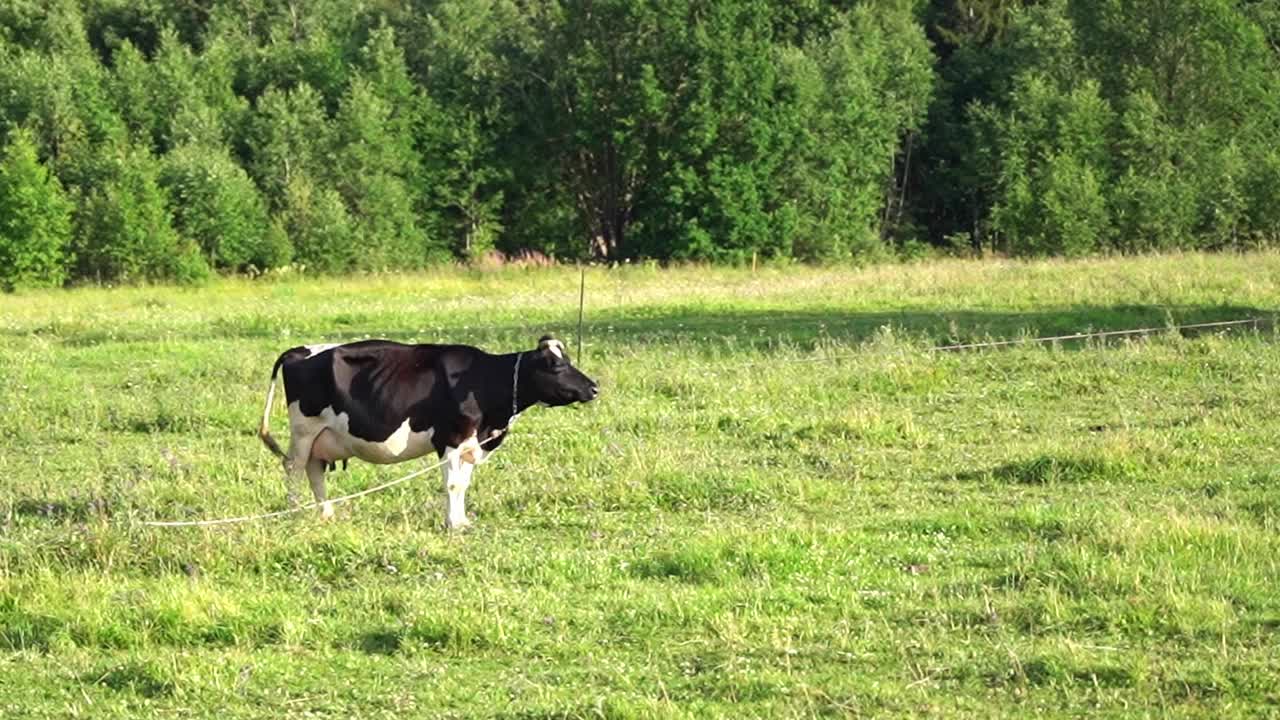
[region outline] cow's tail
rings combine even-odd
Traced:
[[[286,454],[269,432],[269,420],[274,398],[277,377],[280,369],[285,360],[288,353],[284,353],[278,359],[273,368],[262,419],[258,433],[259,437],[266,447],[280,458],[285,458]]]

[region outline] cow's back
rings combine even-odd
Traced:
[[[429,403],[437,378],[436,366],[442,352],[447,352],[452,346],[410,345],[383,340],[367,340],[334,347],[324,352],[286,365],[284,369],[286,397],[290,405],[296,402],[302,414],[311,417],[320,416],[327,408],[337,415],[345,414],[351,432],[362,438],[380,439],[395,431],[407,418],[420,416]]]

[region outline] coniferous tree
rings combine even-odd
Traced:
[[[34,141],[29,132],[20,130],[11,134],[0,158],[0,289],[8,291],[21,287],[40,287],[60,285],[67,277],[67,247],[70,236],[72,204],[66,197],[60,184],[38,160]]]
[[[421,198],[426,222],[458,256],[475,257],[503,242],[505,198],[504,186],[511,181],[513,160],[528,153],[502,154],[499,149],[502,138],[511,136],[516,119],[509,94],[530,80],[505,49],[509,47],[508,35],[521,36],[519,16],[508,0],[441,0],[424,22],[410,26],[417,30],[410,45],[418,50],[408,60],[417,66],[422,88],[421,111],[416,133],[422,161]]]
[[[416,216],[410,185],[416,165],[404,148],[411,146],[412,140],[406,128],[396,123],[389,103],[377,94],[372,83],[357,74],[342,100],[335,120],[336,162],[333,168],[334,184],[350,209],[362,252],[358,262],[360,266],[374,269],[421,266],[442,248],[429,242]]]
[[[285,190],[296,175],[303,174],[313,178],[327,175],[330,163],[329,153],[334,149],[331,126],[322,104],[322,97],[307,84],[301,84],[291,90],[268,89],[259,99],[249,135],[253,158],[253,175],[273,208],[280,208],[283,203]]]

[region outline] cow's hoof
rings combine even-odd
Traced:
[[[336,517],[333,506],[331,503],[326,502],[321,505],[320,516],[321,520],[326,521],[332,521]]]
[[[456,523],[450,522],[446,522],[446,529],[452,533],[459,533],[468,531],[472,526],[470,519],[465,519]]]

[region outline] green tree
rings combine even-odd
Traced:
[[[3,125],[28,127],[32,132],[40,155],[70,193],[74,194],[78,188],[93,186],[104,158],[104,149],[124,138],[124,125],[115,110],[107,86],[107,74],[86,40],[80,14],[72,3],[54,2],[48,11],[46,28],[31,34],[42,38],[48,32],[48,47],[0,52],[0,118]]]
[[[1280,137],[1269,150],[1261,151],[1253,160],[1248,169],[1248,174],[1245,180],[1245,189],[1251,220],[1250,241],[1259,244],[1280,242],[1280,203],[1275,202],[1280,195]]]
[[[1070,91],[1059,88],[1053,80],[1032,72],[1019,77],[1009,114],[991,113],[999,171],[991,224],[1006,249],[1017,254],[1050,254],[1083,255],[1105,247],[1110,239],[1111,227],[1104,191],[1110,179],[1107,142],[1113,119],[1110,107],[1098,96],[1099,84],[1088,80]]]
[[[58,286],[65,280],[67,275],[67,247],[70,236],[72,204],[66,197],[58,180],[38,161],[35,144],[29,132],[18,131],[11,134],[0,159],[0,289],[8,291],[21,287]]]
[[[241,66],[239,86],[246,97],[254,99],[271,87],[286,89],[306,85],[318,92],[327,111],[333,110],[347,83],[352,65],[375,12],[365,3],[355,3],[344,0],[311,0],[307,2],[267,2],[221,3],[210,12],[209,26],[214,36],[226,39],[240,48],[239,54],[247,60]]]
[[[934,240],[1040,254],[1249,245],[1276,240],[1280,178],[1280,4],[1275,0],[906,0],[771,3],[764,0],[420,0],[174,3],[167,0],[21,0],[0,4],[0,137],[26,127],[41,159],[74,204],[77,248],[110,187],[124,185],[121,160],[164,167],[164,188],[201,201],[173,207],[173,224],[219,270],[281,263],[289,243],[305,237],[298,261],[328,271],[421,265],[434,259],[533,248],[561,257],[692,259],[737,262],[756,254],[822,262],[871,257],[924,231]],[[140,276],[117,257],[101,269],[80,257],[75,273]],[[259,202],[236,165],[258,186]],[[193,167],[203,152],[208,175]],[[311,224],[332,221],[332,234]]]
[[[334,185],[349,206],[363,251],[359,263],[366,268],[418,267],[445,250],[437,244],[431,243],[418,220],[410,190],[410,182],[417,168],[411,153],[412,139],[404,125],[397,123],[389,103],[377,94],[374,84],[357,74],[342,100],[335,121]]]
[[[181,282],[195,282],[208,275],[208,267],[194,242],[182,238],[174,229],[165,196],[157,181],[158,169],[156,161],[145,148],[125,146],[115,148],[109,175],[87,195],[77,214],[76,258],[79,276],[103,281],[175,280]]]
[[[626,251],[626,234],[634,216],[637,191],[646,175],[643,141],[654,129],[653,116],[664,111],[665,98],[657,95],[655,67],[667,24],[661,21],[669,9],[661,3],[593,2],[576,0],[556,5],[531,5],[522,9],[521,21],[529,29],[525,40],[509,50],[511,114],[519,119],[510,136],[500,141],[501,151],[508,151],[513,173],[508,199],[526,244],[580,255],[588,248],[597,257],[615,257]],[[639,113],[647,95],[647,114]]]
[[[476,257],[495,247],[504,229],[501,215],[504,203],[504,195],[501,186],[511,173],[495,159],[493,136],[482,114],[459,108],[447,114],[443,111],[433,112],[421,134],[424,151],[423,187],[424,205],[442,238],[458,256]]]
[[[641,217],[642,248],[661,248],[664,236],[673,238],[679,245],[657,255],[738,262],[758,252],[768,256],[789,256],[787,216],[780,213],[779,180],[803,130],[789,86],[780,69],[779,46],[773,41],[773,17],[768,3],[721,3],[705,9],[691,3],[678,7],[696,21],[689,31],[674,36],[674,47],[659,45],[686,73],[668,73],[659,62],[651,65],[652,80],[641,85],[642,110],[661,109],[651,118],[658,139],[673,158],[669,166],[659,155],[650,169],[673,194],[663,197],[648,192],[649,185],[640,191],[645,212]],[[651,157],[645,138],[639,138],[643,156]],[[663,31],[670,32],[670,15],[664,15]],[[692,92],[681,91],[681,82],[691,82]],[[664,130],[672,125],[678,130],[675,135]]]
[[[151,68],[142,53],[129,40],[124,40],[113,54],[113,67],[107,83],[109,94],[114,105],[118,110],[132,142],[154,147],[163,106],[157,104],[152,94]]]
[[[288,92],[269,88],[258,100],[249,135],[252,151],[252,173],[273,208],[282,208],[286,189],[295,175],[304,174],[312,178],[326,176],[330,171],[328,154],[333,146],[333,133],[319,94],[308,85],[301,84]]]
[[[739,258],[757,249],[784,252],[772,184],[793,141],[777,65],[768,3],[702,3],[674,0],[639,3],[612,1],[530,7],[523,18],[539,42],[518,46],[512,72],[519,82],[512,96],[519,104],[507,110],[520,118],[511,139],[499,143],[515,160],[507,197],[516,226],[540,237],[565,238],[560,251],[609,258],[638,256]]]
[[[1118,121],[1117,155],[1121,169],[1116,180],[1111,203],[1116,229],[1116,246],[1127,251],[1139,251],[1194,247],[1197,242],[1194,235],[1197,218],[1196,188],[1189,175],[1179,167],[1179,158],[1183,153],[1183,142],[1179,132],[1164,117],[1159,104],[1150,94],[1140,91],[1127,98]]]
[[[207,39],[194,64],[196,94],[192,97],[184,98],[174,114],[169,131],[169,141],[175,146],[187,143],[232,147],[244,143],[251,111],[249,100],[236,92],[235,83],[239,67],[247,61],[238,56],[236,45],[216,36]]]
[[[517,79],[506,112],[520,121],[498,144],[513,160],[504,198],[517,233],[568,240],[555,249],[607,258],[643,256],[736,260],[759,254],[826,259],[866,253],[878,246],[887,195],[902,207],[894,167],[903,136],[920,124],[931,86],[928,47],[905,2],[846,13],[827,8],[825,17],[756,1],[699,3],[688,0],[656,0],[652,2],[576,2],[527,8],[522,17],[538,43],[512,44],[511,76]]]
[[[503,154],[499,149],[502,138],[512,136],[511,128],[518,117],[511,100],[528,79],[525,70],[512,63],[513,54],[506,50],[528,34],[520,33],[520,13],[509,0],[441,0],[422,22],[408,24],[408,46],[415,49],[406,60],[415,67],[422,86],[421,109],[415,134],[422,162],[420,183],[425,222],[459,257],[479,256],[504,240],[505,187],[513,176],[513,157],[529,153]]]
[[[1181,247],[1224,247],[1267,236],[1266,157],[1278,139],[1275,107],[1280,107],[1280,55],[1267,45],[1264,4],[1243,5],[1226,0],[1094,0],[1070,3],[1052,0],[1026,8],[1009,7],[1006,23],[980,23],[976,33],[990,39],[952,48],[943,69],[942,97],[930,121],[926,165],[937,170],[938,184],[922,193],[934,232],[947,233],[964,226],[962,212],[971,212],[968,224],[975,237],[988,218],[1010,250],[1050,252],[1111,246],[1126,250]],[[1028,77],[1038,78],[1059,112],[1100,118],[1068,132],[1055,121],[1036,130],[1036,98],[1029,90]],[[1072,189],[1054,202],[1068,214],[1057,216],[1050,208],[1050,186]],[[970,97],[964,120],[956,124],[959,98]],[[1079,95],[1089,82],[1097,86],[1087,101]],[[1101,144],[1111,150],[1103,154],[1079,148]],[[1084,217],[1106,225],[1086,232]],[[1106,198],[1105,222],[1094,194]],[[976,2],[979,17],[990,3]],[[953,41],[964,33],[938,35]]]
[[[182,118],[185,125],[191,125],[190,114],[199,114],[208,104],[201,84],[200,67],[205,65],[180,38],[173,28],[165,27],[155,40],[154,59],[148,63],[142,52],[126,39],[121,41],[112,54],[112,70],[108,85],[116,108],[129,130],[132,142],[144,144],[162,155],[177,143],[174,136],[176,118]],[[205,131],[202,135],[209,136],[217,134]],[[191,133],[183,133],[188,140]]]
[[[196,242],[210,266],[232,270],[265,269],[285,264],[290,258],[291,250],[283,233],[269,221],[265,205],[255,185],[242,168],[235,164],[225,150],[195,145],[185,145],[175,149],[163,158],[160,179],[161,185],[167,190],[174,217],[174,225],[182,236]]]
[[[198,61],[190,48],[181,41],[174,29],[166,27],[161,33],[158,48],[150,69],[151,97],[155,107],[160,109],[154,130],[153,145],[161,155],[166,153],[175,146],[174,121],[177,111],[207,105],[199,84]]]
[[[1069,6],[1081,40],[1081,56],[1103,82],[1103,95],[1130,114],[1154,116],[1160,138],[1144,144],[1157,146],[1154,159],[1130,152],[1127,158],[1134,168],[1115,195],[1129,200],[1130,215],[1143,216],[1132,200],[1145,195],[1158,208],[1151,211],[1165,218],[1177,218],[1176,227],[1167,228],[1178,246],[1219,247],[1237,245],[1274,232],[1268,222],[1273,204],[1258,193],[1258,178],[1265,176],[1265,159],[1280,137],[1277,109],[1280,105],[1280,54],[1271,42],[1266,21],[1275,3],[1239,3],[1228,0],[1095,0]],[[1138,133],[1128,144],[1144,145],[1140,117],[1125,128]],[[1151,234],[1130,243],[1139,246],[1151,245]],[[1157,186],[1154,177],[1163,177],[1168,187]]]
[[[880,235],[901,217],[905,187],[898,187],[895,163],[910,164],[910,156],[898,157],[903,137],[922,126],[932,87],[928,46],[906,7],[895,16],[885,6],[878,14],[862,7],[841,18],[827,34],[811,40],[801,59],[792,60],[796,105],[790,114],[800,120],[799,133],[801,138],[780,183],[787,207],[795,210],[791,254],[803,260],[831,260],[871,254],[880,246]]]
[[[294,249],[296,261],[310,271],[325,273],[337,273],[351,270],[362,264],[354,226],[340,195],[332,188],[317,188],[305,174],[295,174],[290,180],[279,217]]]
[[[1067,4],[1080,44],[1080,57],[1103,83],[1103,95],[1115,101],[1141,91],[1154,98],[1173,125],[1179,127],[1195,123],[1214,125],[1233,122],[1235,116],[1266,96],[1275,68],[1275,52],[1268,46],[1264,29],[1250,18],[1244,4],[1229,0],[1090,0]]]
[[[975,113],[977,108],[1003,106],[1011,91],[1013,77],[1021,70],[1024,59],[1008,42],[1017,18],[1024,16],[1025,0],[932,0],[922,10],[922,18],[937,59],[936,87],[914,156],[916,164],[907,184],[913,191],[910,208],[936,242],[948,237],[967,237],[974,246],[981,246],[985,238],[996,177],[988,128]]]

